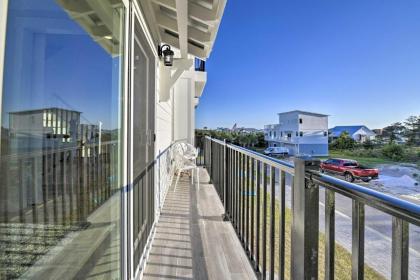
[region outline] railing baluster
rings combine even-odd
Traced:
[[[68,158],[69,170],[69,203],[70,215],[71,219],[70,220],[70,224],[73,224],[74,222],[75,215],[74,210],[74,177],[74,151],[73,149],[68,153],[69,159]]]
[[[48,200],[48,181],[49,183],[48,176],[48,154],[43,154],[42,157],[42,162],[43,160],[42,167],[42,189],[43,209],[43,220],[45,225],[49,224],[48,223],[48,204],[47,206]]]
[[[266,163],[263,163],[263,218],[262,247],[263,253],[262,258],[263,256],[262,263],[262,279],[266,279],[267,269],[267,216],[267,182],[268,173],[267,170],[268,167]]]
[[[236,230],[237,222],[237,185],[237,181],[238,175],[237,177],[238,170],[237,165],[238,167],[237,156],[237,151],[234,151],[234,176],[233,193],[234,191],[233,200],[233,225]]]
[[[270,177],[271,181],[271,195],[270,193],[271,198],[270,202],[271,202],[270,224],[270,280],[274,280],[274,266],[275,260],[274,256],[275,246],[275,199],[276,201],[275,190],[276,178],[275,173],[276,169],[273,167],[271,167]]]
[[[261,194],[261,165],[259,161],[257,159],[256,163],[257,167],[257,186],[256,184],[257,191],[257,195],[256,216],[256,264],[255,262],[256,266],[255,268],[257,272],[259,271],[260,259],[260,225],[261,221],[260,212],[260,208],[261,202],[260,204]]]
[[[32,187],[31,191],[32,195],[31,204],[32,202],[31,208],[32,206],[32,222],[35,224],[39,223],[38,222],[38,214],[37,199],[38,195],[37,192],[37,184],[33,184]],[[38,163],[38,161],[37,163],[38,157],[35,157],[31,159],[31,174],[32,178],[36,178],[35,167]]]
[[[278,279],[280,280],[284,279],[285,263],[285,190],[286,182],[285,180],[286,174],[284,171],[280,171],[279,186],[279,274]]]
[[[248,254],[249,248],[249,235],[250,237],[249,228],[249,205],[250,195],[249,191],[250,183],[250,172],[249,157],[247,156],[245,156],[246,170],[246,197],[245,195],[246,201],[246,231],[245,229],[246,235],[246,250]]]
[[[254,208],[255,200],[255,195],[254,197],[255,189],[255,161],[252,157],[251,159],[251,191],[252,195],[251,204],[251,223],[250,221],[251,230],[250,228],[251,234],[251,240],[250,253],[251,261],[255,260],[254,259],[254,251],[255,253],[254,246],[254,240],[255,236],[254,225],[255,218],[254,220],[255,212]]]
[[[242,157],[242,153],[239,152],[238,154],[239,166],[238,171],[239,175],[238,182],[238,206],[239,204],[238,211],[238,228],[239,238],[241,241],[242,242],[244,241],[243,237],[242,224],[242,209],[243,205],[242,200],[242,195],[243,181],[242,183],[243,175],[243,171],[242,167],[243,167]]]
[[[57,192],[58,186],[57,181],[57,153],[55,150],[53,153],[53,159],[52,163],[53,163],[52,167],[53,177],[52,181],[53,193],[53,217],[54,225],[57,225],[58,223],[58,213],[57,196],[58,190]]]
[[[229,178],[229,217],[232,222],[233,216],[233,180],[234,168],[233,164],[234,160],[233,155],[233,150],[231,149],[229,149],[229,163],[230,165]]]
[[[403,279],[408,279],[409,259],[409,223],[397,217],[393,217],[392,220],[392,280]]]
[[[65,156],[64,152],[60,152],[59,154],[60,170],[59,168],[60,176],[59,180],[60,184],[61,200],[62,220],[62,224],[67,224],[67,220],[66,218],[67,214],[66,203],[66,199],[65,195],[66,189],[65,183],[66,185],[66,171]]]
[[[239,222],[240,214],[240,208],[241,206],[239,202],[240,202],[240,194],[239,196],[241,183],[240,181],[241,177],[241,168],[240,170],[241,165],[240,161],[239,152],[236,152],[236,186],[235,190],[236,194],[236,218],[235,217],[236,222],[235,223],[236,229],[239,233],[239,229],[240,221]]]
[[[24,191],[23,172],[23,162],[22,158],[17,160],[18,168],[17,176],[18,186],[19,206],[19,221],[20,223],[24,223],[26,222],[24,210],[25,207],[24,202]]]
[[[333,280],[334,276],[335,260],[334,261],[335,255],[335,193],[331,190],[325,187],[325,279]]]
[[[246,176],[245,160],[245,155],[243,154],[241,154],[241,162],[242,169],[241,167],[242,172],[241,189],[241,203],[242,207],[241,218],[241,230],[242,234],[241,234],[243,244],[245,241],[245,196],[246,198],[245,191]]]
[[[352,280],[364,279],[364,238],[365,216],[365,211],[363,203],[352,199]]]

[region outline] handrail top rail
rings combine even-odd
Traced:
[[[232,144],[227,143],[218,139],[212,138],[208,136],[206,136],[206,138],[221,145],[225,145],[229,148],[236,151],[240,152],[255,159],[274,167],[286,172],[292,175],[294,175],[294,164],[290,162],[285,161],[273,158],[259,153],[243,147]]]
[[[363,200],[364,204],[382,211],[391,215],[400,217],[420,226],[420,206],[412,202],[381,192],[353,183],[348,182],[328,175],[322,174],[318,171],[308,171],[309,178],[323,186],[332,189],[341,194],[354,200]]]

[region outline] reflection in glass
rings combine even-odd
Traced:
[[[120,169],[121,131],[120,126],[122,65],[124,6],[118,0],[80,0],[76,1],[60,0],[9,0],[1,116],[0,239],[0,279],[28,278],[33,279],[70,279],[97,278],[116,279],[120,277]]]

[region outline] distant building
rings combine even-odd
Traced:
[[[231,129],[222,127],[218,127],[217,129],[216,127],[216,131],[223,132],[227,132],[231,131]]]
[[[264,125],[264,132],[265,140],[270,147],[274,146],[285,147],[289,149],[289,155],[296,155],[328,156],[328,115],[297,110],[288,112],[279,113],[279,124]]]
[[[72,110],[68,110],[59,108],[42,108],[44,109],[29,110],[9,113],[9,136],[10,142],[9,153],[24,152],[29,152],[51,148],[57,149],[63,146],[67,147],[76,144],[78,127],[80,126],[80,112]]]
[[[249,128],[241,127],[236,129],[237,132],[246,133],[254,133],[261,132],[261,130],[254,128]]]
[[[351,138],[352,137],[356,142],[362,143],[368,140],[373,140],[376,136],[375,132],[371,130],[367,127],[363,125],[357,125],[353,126],[337,126],[329,130],[330,134],[330,138],[333,140],[339,138],[342,133],[347,132]]]
[[[381,128],[379,129],[372,129],[372,130],[376,135],[377,136],[382,136],[384,131],[385,130]]]

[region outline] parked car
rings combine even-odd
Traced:
[[[354,160],[344,159],[339,159],[333,158],[325,161],[321,163],[321,172],[327,172],[344,176],[346,181],[350,182],[354,182],[356,179],[360,179],[365,182],[368,182],[373,179],[377,179],[379,175],[379,169],[368,168],[361,166],[358,162]]]
[[[271,156],[275,155],[278,156],[284,156],[289,154],[289,150],[287,148],[283,147],[268,147],[268,148],[264,150],[264,154]]]

